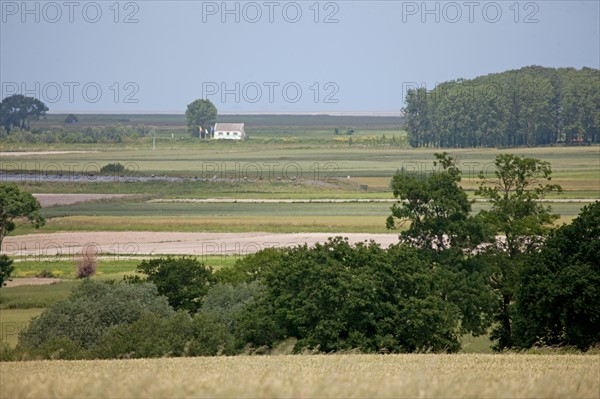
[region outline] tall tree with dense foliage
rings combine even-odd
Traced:
[[[470,147],[544,145],[561,142],[578,144],[600,142],[600,70],[588,68],[577,70],[573,68],[543,68],[536,65],[516,70],[482,76],[469,80],[460,79],[441,83],[431,90],[420,88],[406,92],[404,113],[409,142],[413,147]]]
[[[464,249],[476,245],[484,239],[484,231],[481,224],[474,218],[470,216],[471,204],[464,190],[460,185],[461,177],[461,171],[455,159],[444,152],[435,154],[434,169],[430,174],[412,173],[401,170],[396,173],[391,182],[394,196],[400,201],[391,207],[392,214],[387,218],[387,229],[394,229],[407,223],[408,227],[400,233],[401,240],[423,249],[434,249],[440,251],[453,247]]]
[[[501,349],[512,346],[511,309],[514,297],[517,276],[528,256],[536,251],[558,216],[552,213],[551,207],[540,203],[549,192],[562,190],[560,186],[550,183],[552,171],[549,163],[537,159],[520,157],[510,154],[501,154],[496,157],[494,164],[495,170],[492,176],[488,176],[482,171],[479,176],[479,187],[475,194],[481,196],[490,202],[490,209],[481,211],[480,216],[498,237],[487,247],[486,254],[489,263],[493,268],[491,279],[492,288],[497,292],[500,300],[499,311],[496,317],[499,327],[494,330],[492,338],[497,341],[496,348]]]
[[[543,245],[540,252],[533,255],[525,264],[518,277],[514,328],[514,342],[516,346],[527,348],[533,345],[572,345],[584,350],[600,342],[600,201],[584,207],[578,216],[568,225],[564,225],[553,231]]]
[[[188,129],[193,135],[199,135],[198,128],[207,128],[208,126],[216,121],[217,113],[217,109],[209,99],[198,99],[187,105],[186,114]]]
[[[263,278],[264,294],[245,309],[246,317],[240,321],[239,327],[246,340],[258,345],[272,345],[275,341],[291,337],[298,338],[297,350],[309,348],[327,352],[353,349],[374,352],[384,349],[394,352],[408,352],[426,350],[454,352],[460,348],[460,312],[457,306],[443,297],[443,275],[438,273],[429,262],[419,258],[416,249],[402,245],[385,250],[373,242],[350,245],[346,239],[339,237],[311,248],[304,246],[287,249],[282,255],[277,265],[266,270]]]
[[[475,247],[488,239],[488,233],[481,219],[470,215],[471,203],[464,189],[460,186],[461,172],[457,161],[446,153],[435,154],[434,169],[429,175],[411,173],[401,170],[392,179],[391,186],[399,202],[392,207],[392,213],[387,220],[387,227],[392,229],[408,223],[406,229],[400,233],[401,242],[416,247],[420,258],[434,267],[437,273],[444,275],[443,298],[457,306],[460,311],[462,333],[484,334],[490,325],[494,302],[487,285],[488,270],[485,263],[473,255]]]
[[[20,190],[16,184],[0,184],[0,247],[4,238],[12,231],[19,226],[30,223],[33,227],[38,228],[45,224],[45,220],[41,214],[41,206],[35,197],[31,194]],[[16,221],[23,219],[23,223],[17,225]]]
[[[41,207],[38,201],[29,193],[23,192],[14,184],[0,184],[0,248],[5,237],[18,226],[15,220],[24,219],[23,224],[29,223],[36,228],[43,226],[45,221],[40,212]],[[4,254],[0,256],[0,287],[2,287],[9,278],[14,269],[13,262],[8,256]]]
[[[195,314],[202,306],[202,301],[209,288],[215,281],[212,269],[196,259],[191,257],[169,257],[151,259],[142,261],[137,267],[136,272],[146,276],[142,279],[139,275],[126,277],[125,281],[136,283],[145,280],[156,285],[159,294],[167,297],[171,306],[177,310],[185,310]]]
[[[30,126],[30,122],[34,120],[39,120],[40,117],[44,117],[49,109],[43,102],[33,97],[28,97],[20,94],[16,94],[5,98],[5,99],[0,102],[0,123],[9,134],[12,127],[17,127],[23,130],[28,130]]]

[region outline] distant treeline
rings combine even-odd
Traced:
[[[532,66],[484,76],[469,80],[460,79],[439,84],[434,89],[418,88],[407,92],[404,112],[409,141],[413,147],[503,147],[548,145],[556,143],[581,144],[600,141],[600,70],[588,68],[579,70],[572,68],[546,68],[538,66]]]
[[[23,143],[42,143],[51,144],[56,143],[79,144],[112,143],[124,143],[133,142],[142,137],[145,137],[151,134],[152,129],[143,125],[134,126],[112,125],[104,126],[89,126],[81,129],[63,128],[54,128],[42,130],[37,128],[30,130],[22,130],[18,128],[13,128],[9,134],[0,126],[0,140],[4,143],[8,144]]]

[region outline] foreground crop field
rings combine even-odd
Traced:
[[[130,398],[189,397],[256,397],[260,398],[281,397],[341,397],[446,398],[454,397],[505,398],[542,397],[547,398],[598,398],[600,393],[600,355],[451,355],[421,354],[417,355],[317,355],[159,359],[143,360],[26,362],[12,363],[0,363],[1,397],[42,398],[65,397],[91,398],[108,397]]]

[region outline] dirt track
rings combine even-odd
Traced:
[[[34,277],[32,278],[26,277],[28,278],[17,278],[11,279],[7,281],[5,286],[6,288],[22,286],[27,285],[48,285],[60,282],[63,280],[59,278],[38,278]]]
[[[130,196],[130,194],[45,194],[33,193],[34,197],[39,201],[42,207],[46,207],[58,205],[68,205],[77,203],[82,202],[102,199],[119,198]]]
[[[97,151],[13,151],[8,151],[6,152],[0,152],[0,156],[4,157],[5,156],[28,156],[49,155],[75,154],[99,152]]]
[[[170,232],[62,232],[50,234],[35,234],[7,237],[3,244],[2,252],[12,256],[21,256],[40,257],[60,255],[62,257],[75,258],[85,246],[94,245],[101,254],[114,254],[120,257],[166,254],[203,256],[218,255],[249,254],[268,247],[288,247],[304,244],[313,245],[318,242],[323,242],[333,236],[346,236],[351,243],[374,240],[384,247],[399,241],[397,234],[332,233],[296,233],[290,234],[258,233],[192,233]]]

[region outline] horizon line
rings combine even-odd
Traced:
[[[373,111],[341,112],[338,111],[330,112],[260,112],[223,112],[218,114],[217,117],[221,115],[225,116],[230,115],[258,115],[273,115],[312,116],[377,116],[400,117],[402,116],[401,112],[382,111],[382,112]],[[97,111],[93,112],[85,111],[57,111],[55,112],[47,112],[46,115],[62,115],[66,114],[93,115],[179,115],[184,116],[184,113],[171,111],[150,111],[128,112],[124,113],[108,111]]]

